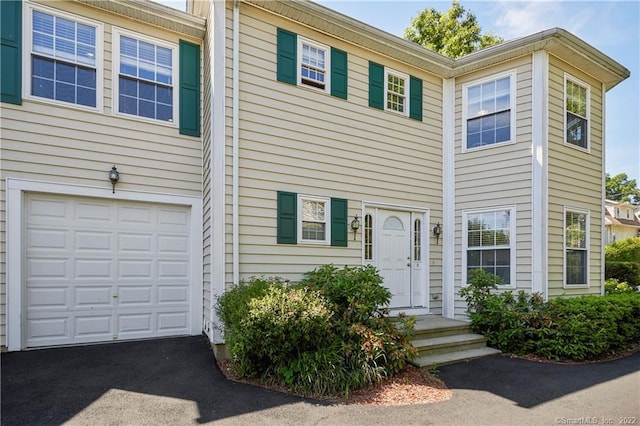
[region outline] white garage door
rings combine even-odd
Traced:
[[[189,334],[190,327],[189,208],[177,206],[34,194],[28,194],[26,198],[25,220],[26,280],[26,338],[28,347],[97,342]]]

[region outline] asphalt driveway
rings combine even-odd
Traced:
[[[640,354],[612,362],[583,365],[563,365],[543,364],[497,356],[440,368],[439,375],[453,391],[453,399],[442,403],[395,407],[329,405],[323,402],[294,397],[264,389],[227,381],[218,370],[207,340],[201,336],[40,350],[1,354],[1,425],[107,424],[148,425],[176,425],[206,423],[248,425],[284,425],[329,424],[375,425],[379,424],[454,425],[489,424],[493,425],[594,424],[640,424]]]

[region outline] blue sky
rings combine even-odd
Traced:
[[[624,172],[640,184],[640,2],[636,0],[626,1],[558,1],[531,0],[527,1],[505,0],[489,1],[461,0],[461,5],[476,15],[483,32],[491,32],[507,40],[531,34],[548,28],[559,27],[569,31],[620,63],[631,71],[631,76],[606,94],[606,171],[613,175]],[[433,7],[443,11],[449,9],[451,1],[434,1],[316,0],[320,4],[400,37],[413,18],[425,7]],[[183,9],[185,4],[183,0],[168,0],[159,2]]]

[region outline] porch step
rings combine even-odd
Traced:
[[[468,349],[468,350],[437,354],[435,355],[427,355],[421,356],[411,361],[411,364],[421,368],[428,368],[476,359],[486,356],[498,354],[500,351],[494,348],[484,347],[485,348]]]
[[[415,339],[411,341],[412,345],[418,349],[419,355],[434,355],[442,353],[448,353],[454,351],[458,352],[470,349],[486,348],[486,340],[482,335],[469,333],[465,333],[425,339]]]
[[[473,333],[469,322],[429,315],[417,317],[415,330],[411,338],[411,343],[418,351],[418,357],[410,363],[419,367],[424,368],[464,361],[498,353],[501,351],[486,346],[486,339],[481,335]]]

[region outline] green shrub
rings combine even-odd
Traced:
[[[640,285],[640,264],[633,262],[611,262],[607,261],[605,264],[605,279],[616,279],[623,282],[627,282],[630,286],[636,287]]]
[[[515,297],[512,292],[494,293],[495,285],[491,285],[490,276],[471,276],[468,287],[460,291],[470,308],[469,313],[474,331],[484,334],[489,344],[502,350],[519,354],[532,353],[553,359],[565,359],[580,360],[596,358],[610,351],[624,347],[631,343],[640,341],[640,292],[626,293],[602,297],[598,296],[586,296],[571,298],[558,298],[545,303],[539,294],[528,296],[521,290]]]
[[[640,264],[640,237],[636,237],[634,238],[626,238],[609,245],[605,246],[605,258],[607,262],[632,262]]]
[[[414,318],[400,317],[396,323],[386,315],[391,294],[382,284],[382,278],[374,267],[345,268],[341,269],[328,265],[307,273],[304,282],[288,286],[277,280],[254,279],[244,283],[219,297],[217,311],[224,325],[225,340],[237,374],[249,377],[259,377],[265,381],[283,385],[297,393],[310,396],[344,394],[360,387],[375,383],[401,370],[416,352],[409,342],[409,336],[415,322]]]
[[[604,285],[605,287],[605,294],[609,295],[610,294],[627,293],[631,293],[637,290],[626,282],[620,282],[618,279],[612,278],[606,280]]]

